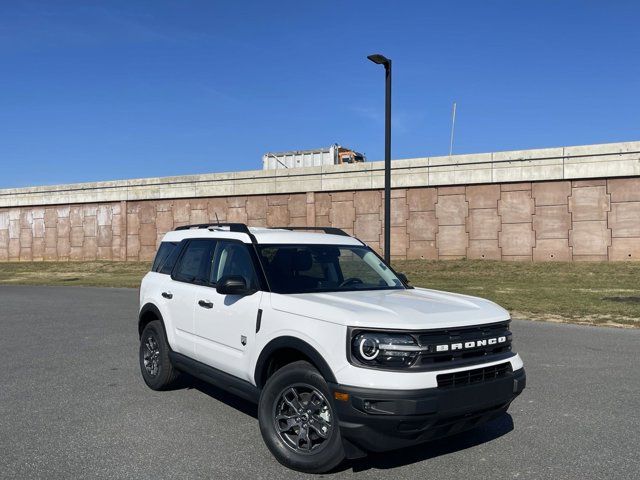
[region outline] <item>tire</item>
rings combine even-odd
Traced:
[[[165,390],[170,388],[174,385],[179,373],[173,366],[169,358],[169,347],[162,322],[158,320],[154,320],[145,326],[140,339],[139,359],[142,376],[148,387],[154,390]]]
[[[298,361],[283,367],[270,377],[261,393],[258,409],[258,416],[261,433],[264,441],[271,452],[282,465],[292,469],[308,473],[325,473],[337,467],[345,458],[338,422],[328,386],[321,374],[307,361]]]

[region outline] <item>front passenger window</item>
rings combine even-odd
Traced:
[[[258,289],[258,280],[255,271],[252,257],[247,247],[242,243],[236,242],[220,241],[216,250],[215,258],[210,280],[212,284],[216,284],[223,276],[239,276],[243,277],[248,288],[253,289]]]

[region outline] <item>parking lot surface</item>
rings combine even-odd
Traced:
[[[38,287],[0,286],[0,350],[3,359],[0,371],[0,478],[136,478],[143,479],[182,478],[300,478],[305,476],[280,467],[263,444],[252,405],[199,382],[188,380],[183,388],[168,392],[151,392],[141,380],[137,356],[137,290],[70,287]],[[515,347],[524,358],[529,386],[513,404],[509,414],[473,431],[409,449],[373,456],[346,464],[327,477],[387,478],[578,479],[593,478],[640,479],[640,330],[617,329],[521,321],[513,321]]]

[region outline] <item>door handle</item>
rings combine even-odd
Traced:
[[[198,303],[198,305],[204,308],[210,309],[213,307],[213,303],[209,301],[205,300],[199,300]]]
[[[164,298],[171,299],[173,298],[173,294],[169,292],[162,292],[162,294],[161,294]]]

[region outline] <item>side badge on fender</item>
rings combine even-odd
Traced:
[[[247,337],[243,335],[241,335],[241,342],[242,346],[246,346],[247,342]]]

